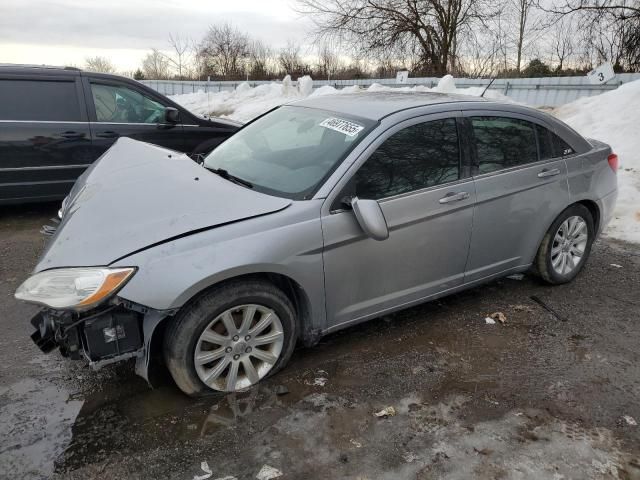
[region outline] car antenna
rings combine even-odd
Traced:
[[[484,97],[484,95],[486,92],[490,87],[496,79],[496,77],[493,77],[490,81],[489,83],[485,88],[480,96],[480,97]]]

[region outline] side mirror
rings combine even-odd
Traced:
[[[180,113],[178,109],[171,107],[165,107],[164,114],[164,118],[167,123],[178,123],[180,120]]]
[[[386,220],[380,206],[377,201],[361,199],[354,197],[351,201],[351,206],[359,224],[365,233],[370,237],[379,241],[386,240],[389,236],[389,232]]]

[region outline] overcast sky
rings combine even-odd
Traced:
[[[0,0],[0,63],[21,63],[83,66],[85,57],[98,55],[107,56],[121,70],[133,70],[138,67],[146,52],[152,47],[166,49],[169,33],[178,34],[200,40],[210,24],[230,21],[243,31],[276,47],[284,45],[290,39],[302,44],[308,37],[310,25],[293,10],[295,0]]]

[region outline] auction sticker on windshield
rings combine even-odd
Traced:
[[[346,135],[350,137],[355,137],[365,127],[356,123],[345,120],[338,118],[333,117],[323,120],[319,125],[319,126],[337,131]]]

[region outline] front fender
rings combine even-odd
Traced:
[[[323,328],[325,323],[324,280],[322,257],[322,236],[319,216],[301,215],[294,207],[290,213],[284,211],[281,215],[258,218],[199,233],[162,244],[127,257],[113,265],[124,264],[139,267],[135,275],[118,294],[121,298],[161,311],[177,310],[197,294],[213,285],[235,277],[251,274],[277,274],[288,278],[298,284],[308,297],[312,314],[311,320],[314,328]]]

